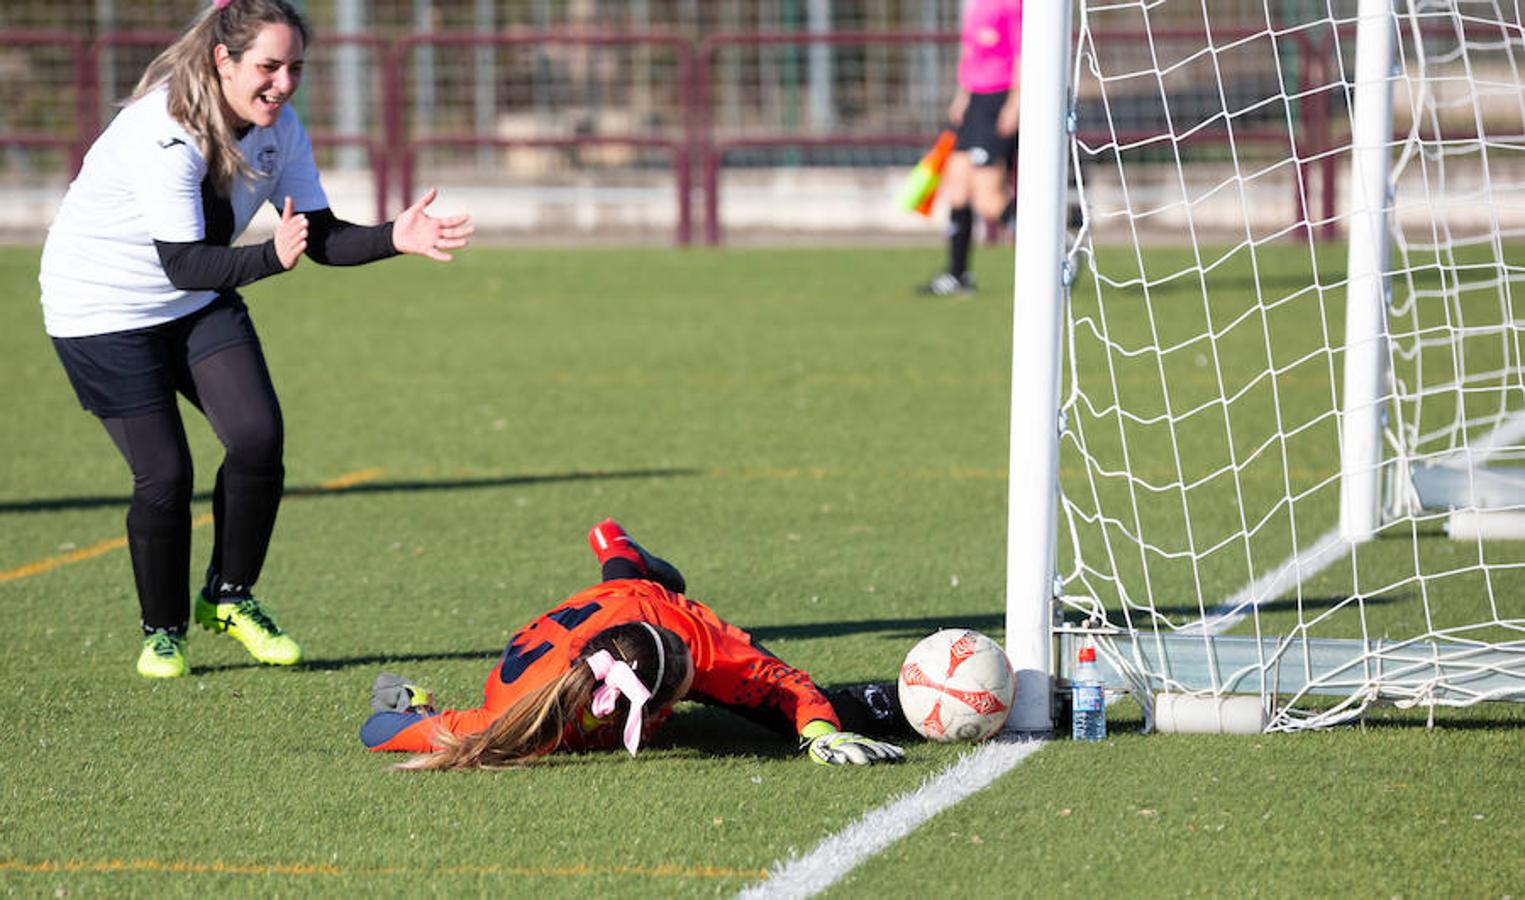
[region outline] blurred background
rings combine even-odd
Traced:
[[[298,107],[317,147],[326,185],[338,213],[362,223],[388,219],[426,186],[440,186],[445,207],[470,210],[485,238],[716,243],[725,240],[924,239],[941,233],[941,209],[928,219],[895,207],[895,189],[942,128],[955,85],[959,0],[300,0],[316,31]],[[1254,171],[1269,224],[1335,222],[1342,155],[1320,151],[1341,144],[1346,113],[1342,66],[1354,47],[1339,36],[1356,0],[1194,0],[1187,2],[1090,4],[1095,72],[1081,73],[1077,122],[1082,141],[1115,145],[1131,134],[1171,133],[1187,139],[1142,147],[1128,159],[1140,187],[1194,164]],[[0,238],[39,241],[81,156],[153,56],[199,12],[206,0],[4,0],[0,13]],[[1214,53],[1210,70],[1191,62],[1210,44],[1235,50]],[[1092,178],[1103,201],[1108,182]]]

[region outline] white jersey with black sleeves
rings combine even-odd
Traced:
[[[207,238],[202,188],[208,167],[193,137],[167,113],[168,90],[162,86],[123,109],[91,147],[48,232],[39,277],[46,332],[53,337],[79,337],[148,327],[183,317],[210,303],[216,292],[177,290],[166,276],[154,242],[194,242]],[[306,133],[292,108],[286,107],[272,128],[252,127],[237,144],[256,176],[235,178],[229,199],[233,215],[233,239],[242,233],[262,203],[271,202],[278,210],[289,195],[296,211],[307,212],[328,207]]]

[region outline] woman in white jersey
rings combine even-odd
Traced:
[[[955,150],[947,162],[940,190],[950,209],[947,268],[921,287],[921,292],[945,297],[973,293],[975,283],[969,264],[977,218],[1009,226],[1015,210],[1010,177],[1016,152],[1019,111],[1022,0],[967,0],[962,11],[961,44],[957,92],[949,107],[948,119],[957,131]]]
[[[391,223],[365,228],[334,217],[319,180],[307,135],[289,104],[301,78],[309,28],[287,0],[215,0],[179,39],[148,66],[130,101],[91,148],[48,233],[39,274],[45,325],[82,406],[100,419],[133,473],[134,487],[125,523],[145,638],[136,668],[147,678],[186,674],[185,639],[190,613],[192,462],[176,398],[182,394],[206,416],[226,451],[216,478],[213,501],[215,533],[207,578],[193,605],[197,623],[237,638],[260,663],[293,665],[302,653],[250,594],[264,562],[283,489],[283,421],[256,333],[237,288],[293,268],[304,254],[325,265],[355,265],[408,252],[447,261],[449,251],[465,246],[472,229],[466,216],[435,218],[424,212],[435,195],[428,193]],[[275,236],[261,245],[229,246],[266,201],[281,212]]]

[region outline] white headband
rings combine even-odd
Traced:
[[[660,635],[654,627],[645,621],[641,621],[638,623],[645,627],[652,637],[656,646],[658,663],[657,674],[652,690],[655,692],[660,690],[665,672],[665,648],[664,643]]]

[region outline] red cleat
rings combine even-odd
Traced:
[[[590,531],[588,537],[589,544],[601,566],[614,558],[621,558],[631,561],[645,574],[647,567],[639,550],[624,529],[613,518],[608,518],[593,527]]]
[[[680,571],[670,563],[650,554],[632,539],[624,529],[610,517],[594,526],[588,534],[589,544],[601,567],[613,559],[623,559],[632,564],[639,573],[638,577],[656,582],[674,592],[681,593],[686,589],[686,582]]]

